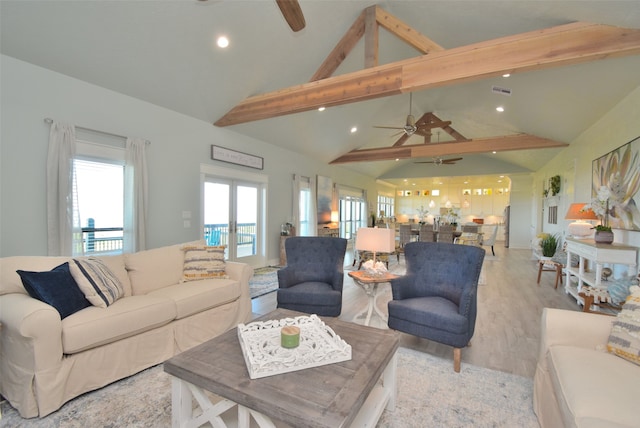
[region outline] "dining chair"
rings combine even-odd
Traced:
[[[479,231],[479,225],[475,224],[466,224],[461,227],[463,233],[478,233]]]
[[[440,226],[439,226],[437,238],[437,242],[441,242],[448,243],[452,244],[454,240],[453,239],[454,235],[453,234],[454,229],[452,225],[442,225]]]
[[[487,226],[493,228],[493,229],[488,238],[483,237],[482,244],[484,246],[490,246],[492,251],[492,255],[495,256],[494,246],[497,236],[498,229],[498,225]]]
[[[423,224],[425,225],[420,225],[419,234],[419,241],[426,242],[433,242],[434,240],[434,236],[433,225],[427,224]]]
[[[411,229],[411,224],[400,224],[399,227],[399,237],[398,246],[396,247],[396,251],[397,261],[399,262],[400,255],[404,253],[404,249],[405,245],[411,242],[411,238],[412,234]]]
[[[485,250],[480,247],[428,242],[412,242],[405,246],[406,274],[391,281],[392,299],[388,304],[388,326],[392,329],[454,347],[454,371],[460,372],[461,348],[467,346],[474,333],[477,310],[477,287],[484,258]]]

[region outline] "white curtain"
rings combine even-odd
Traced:
[[[78,205],[75,199],[75,177],[73,163],[76,151],[75,125],[65,123],[53,122],[50,129],[47,165],[47,214],[48,236],[48,256],[71,256],[83,253],[82,238],[79,214],[77,210]]]
[[[146,140],[137,138],[127,138],[126,143],[125,163],[124,190],[124,227],[123,252],[130,253],[146,249],[146,224],[148,204],[148,184],[146,154]]]

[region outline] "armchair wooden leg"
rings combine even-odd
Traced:
[[[457,374],[458,373],[460,372],[461,360],[461,348],[455,348],[453,349],[454,355],[454,370]]]

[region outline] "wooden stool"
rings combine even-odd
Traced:
[[[555,284],[554,288],[557,289],[558,283],[562,284],[562,271],[563,265],[557,262],[549,260],[538,260],[539,268],[537,280],[538,286],[540,283],[541,275],[543,271],[555,271],[556,273]]]

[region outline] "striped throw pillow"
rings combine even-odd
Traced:
[[[640,287],[636,286],[630,287],[631,295],[628,296],[622,308],[621,312],[617,315],[617,319],[613,323],[607,346],[607,350],[612,353],[636,364],[640,365]]]
[[[184,256],[183,277],[182,282],[206,279],[210,279],[229,278],[226,274],[225,267],[224,253],[226,246],[183,246]]]
[[[124,289],[123,285],[116,275],[110,270],[104,262],[97,258],[84,258],[72,259],[69,265],[71,274],[88,301],[95,306],[105,308],[111,305],[118,299],[124,296]]]

